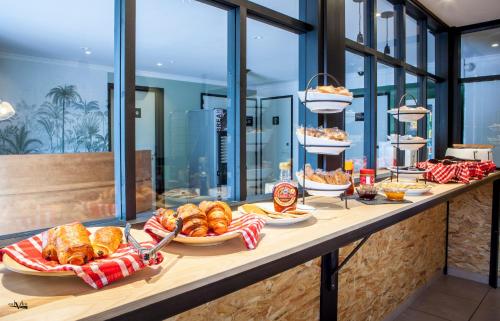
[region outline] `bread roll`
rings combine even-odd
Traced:
[[[118,227],[104,227],[97,230],[94,235],[94,239],[92,243],[93,251],[95,258],[101,258],[106,257],[114,253],[119,247],[122,242],[123,236],[122,230]]]
[[[74,223],[72,224],[64,225],[60,226],[55,229],[55,240],[58,260],[60,264],[65,264],[82,265],[93,259],[93,249],[89,238],[89,234],[85,227],[80,223]]]
[[[48,230],[42,234],[42,257],[47,260],[52,261],[57,261],[56,238],[56,227]]]

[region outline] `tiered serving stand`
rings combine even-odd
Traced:
[[[305,91],[298,92],[299,98],[303,104],[304,130],[303,135],[297,133],[297,137],[304,150],[303,157],[303,162],[302,177],[298,176],[299,185],[302,187],[302,201],[305,205],[305,193],[315,196],[339,197],[345,196],[345,191],[349,188],[350,184],[344,185],[333,185],[314,182],[306,179],[305,172],[307,153],[322,155],[338,155],[350,147],[351,143],[331,140],[327,141],[316,138],[307,137],[306,133],[307,125],[307,109],[314,113],[321,114],[326,114],[339,113],[352,103],[352,97],[343,95],[311,92],[311,85],[314,80],[321,76],[331,80],[337,86],[341,86],[335,77],[327,73],[318,73],[309,79]],[[344,197],[345,203],[347,209],[347,198]]]
[[[406,92],[401,98],[398,105],[400,107],[387,111],[398,121],[395,125],[396,139],[395,143],[391,138],[391,143],[396,149],[395,153],[396,157],[396,166],[389,168],[391,175],[391,182],[396,174],[396,181],[399,181],[399,175],[402,174],[406,176],[409,175],[416,175],[417,180],[422,174],[426,183],[425,174],[428,171],[419,169],[412,164],[408,169],[402,169],[399,163],[399,150],[408,151],[415,151],[418,162],[420,150],[427,145],[427,139],[414,142],[409,141],[405,142],[400,142],[400,123],[407,123],[417,121],[428,115],[429,110],[425,109],[425,111],[417,107],[417,102],[414,96]],[[415,106],[402,105],[406,97],[410,97],[415,102]],[[401,111],[401,107],[407,107],[408,109]],[[413,108],[413,111],[409,110]]]

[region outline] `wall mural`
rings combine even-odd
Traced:
[[[45,96],[46,100],[39,105],[34,104],[30,105],[22,99],[19,103],[12,102],[16,111],[16,115],[8,120],[0,122],[0,155],[40,153],[67,153],[90,152],[100,152],[109,150],[109,132],[108,119],[109,115],[108,108],[101,109],[98,101],[85,99],[79,94],[75,85],[60,85],[51,89]]]

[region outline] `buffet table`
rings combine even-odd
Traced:
[[[340,257],[344,259],[359,242],[352,243],[371,235],[386,243],[398,239],[394,234],[387,240],[377,234],[418,217],[420,213],[426,212],[419,226],[423,228],[434,228],[438,231],[422,231],[422,235],[410,240],[401,240],[410,251],[424,247],[420,253],[433,259],[423,271],[417,272],[422,278],[421,282],[408,287],[407,296],[436,272],[436,268],[447,268],[446,244],[452,240],[446,238],[447,220],[451,220],[449,213],[449,201],[486,186],[492,187],[492,193],[485,198],[490,204],[483,205],[490,210],[493,203],[492,236],[490,259],[490,285],[496,286],[498,274],[498,200],[500,173],[496,172],[481,180],[467,185],[459,184],[435,185],[431,194],[415,197],[407,196],[414,203],[370,206],[349,199],[349,209],[345,209],[339,200],[317,197],[308,199],[306,203],[318,208],[313,218],[305,222],[288,227],[265,227],[258,248],[248,251],[240,240],[234,239],[218,246],[206,247],[194,247],[178,244],[170,244],[164,252],[165,259],[158,269],[146,269],[100,290],[94,290],[75,277],[42,277],[17,274],[0,265],[0,316],[8,320],[109,319],[161,319],[172,317],[190,309],[192,319],[203,320],[203,304],[221,298],[230,293],[240,293],[240,297],[231,299],[234,304],[224,304],[212,307],[219,315],[235,313],[230,309],[236,306],[259,306],[259,297],[268,315],[260,315],[261,311],[245,311],[256,319],[279,319],[288,310],[295,310],[294,319],[301,320],[342,318],[349,311],[348,300],[355,300],[356,293],[348,293],[353,290],[375,293],[376,289],[369,284],[354,286],[355,279],[349,279],[349,273],[361,273],[358,281],[371,278],[351,266],[340,281],[337,273],[333,273]],[[380,252],[376,255],[363,255],[359,266],[368,266],[371,259],[378,261],[378,270],[383,270],[394,261],[402,259],[400,254],[388,260],[394,254]],[[264,300],[278,300],[280,308],[271,315],[266,307],[273,304]],[[394,310],[394,306],[386,306],[374,321]],[[15,301],[26,303],[27,310],[8,306]],[[390,277],[403,270],[386,271],[386,283]],[[268,298],[279,284],[278,298]],[[260,285],[261,292],[252,294],[257,289],[247,286]],[[371,285],[378,286],[385,281],[378,279]],[[344,312],[336,308],[340,299]],[[287,296],[288,291],[296,291],[295,296]],[[412,266],[417,266],[419,262],[407,262]],[[297,301],[290,302],[290,297],[298,297]],[[135,232],[138,238],[148,236]],[[404,298],[387,300],[401,302]],[[409,223],[401,228],[410,229]],[[394,229],[391,233],[402,234]],[[423,238],[426,243],[417,243]],[[306,306],[308,311],[299,311]],[[374,303],[373,298],[365,302]],[[474,201],[483,201],[474,197]]]

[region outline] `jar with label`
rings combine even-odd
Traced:
[[[373,169],[361,169],[360,172],[360,185],[374,185],[375,181],[375,170]]]
[[[274,208],[276,212],[283,212],[287,210],[292,210],[296,209],[298,198],[298,189],[296,185],[291,181],[291,177],[290,173],[291,169],[291,165],[290,162],[283,162],[279,164],[280,172],[280,182],[276,184],[273,190],[273,194]]]

